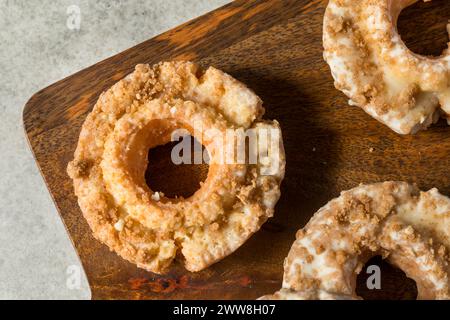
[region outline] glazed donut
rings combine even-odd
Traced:
[[[450,299],[449,263],[450,235],[450,199],[440,194],[436,188],[426,192],[421,192],[414,186],[401,182],[385,182],[371,185],[363,185],[342,193],[340,197],[331,201],[319,210],[302,230],[298,231],[295,241],[284,263],[284,277],[282,290],[271,296],[266,296],[261,299],[359,299],[355,292],[356,277],[368,260],[373,256],[380,255],[402,270],[417,283],[418,299]]]
[[[404,8],[417,2],[419,0],[330,0],[325,14],[323,31],[324,57],[331,69],[336,88],[342,91],[350,98],[349,104],[361,107],[367,113],[399,134],[410,134],[426,128],[443,116],[450,123],[450,51],[446,50],[441,57],[437,58],[421,56],[410,51],[399,36],[396,25],[400,13]]]
[[[274,207],[280,196],[280,185],[284,176],[285,160],[280,128],[277,121],[264,121],[260,118],[264,112],[261,100],[248,88],[230,76],[212,67],[205,72],[192,62],[165,62],[154,66],[138,65],[134,72],[102,94],[83,125],[74,158],[68,165],[68,172],[74,183],[74,187],[80,207],[95,237],[121,256],[141,268],[157,273],[164,273],[176,256],[182,256],[186,268],[190,271],[200,271],[228,255],[244,243],[274,213]],[[148,187],[145,180],[148,150],[171,141],[172,133],[181,127],[204,144],[209,153],[209,174],[197,192],[189,198],[167,198],[161,193]],[[221,150],[233,147],[236,139],[220,140],[226,130],[255,129],[258,135],[264,129],[277,133],[276,144],[271,144],[256,151],[266,153],[265,161],[238,163],[223,162]],[[272,174],[263,173],[269,166]]]

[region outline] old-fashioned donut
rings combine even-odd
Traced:
[[[342,193],[340,197],[329,202],[316,213],[304,228],[298,231],[296,239],[284,263],[284,277],[282,289],[273,295],[263,297],[263,299],[358,299],[355,289],[357,275],[368,260],[375,255],[381,255],[389,262],[401,269],[417,283],[418,299],[450,299],[449,263],[450,235],[450,199],[440,194],[436,188],[426,192],[421,192],[414,186],[401,182],[386,182],[370,185],[363,185]]]
[[[247,87],[230,76],[212,67],[204,71],[192,62],[165,62],[154,66],[138,65],[134,72],[102,94],[83,126],[74,158],[68,165],[68,172],[72,179],[80,207],[95,237],[121,256],[142,268],[157,273],[163,273],[177,256],[183,257],[186,268],[191,271],[199,271],[223,258],[238,248],[273,214],[275,205],[280,197],[280,184],[284,176],[285,159],[279,124],[275,121],[262,121],[264,111],[261,100]],[[189,198],[168,198],[156,190],[150,190],[145,181],[148,149],[171,142],[171,134],[182,127],[204,144],[210,156],[208,177],[197,192]],[[227,130],[243,130],[254,129],[258,135],[264,131],[274,132],[279,139],[256,152],[265,152],[265,159],[256,163],[224,162],[221,153],[223,148],[233,148],[236,139],[220,140]],[[268,174],[263,171],[270,167],[272,171]]]
[[[419,0],[330,0],[325,14],[323,32],[324,57],[331,69],[336,88],[345,93],[350,99],[349,103],[360,107],[373,117],[386,125],[399,134],[410,134],[426,128],[442,116],[450,122],[450,51],[446,50],[439,58],[418,55],[410,51],[399,36],[396,26],[399,15],[404,8],[417,2]]]

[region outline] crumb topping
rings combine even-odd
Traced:
[[[342,193],[340,197],[331,201],[317,212],[303,229],[299,230],[294,243],[284,264],[284,278],[282,291],[263,298],[284,299],[298,299],[303,296],[317,298],[324,292],[329,293],[323,298],[338,299],[358,299],[355,290],[356,277],[366,262],[373,256],[380,255],[394,265],[401,269],[418,284],[418,299],[450,299],[449,265],[450,231],[450,199],[442,195],[435,189],[425,192],[419,192],[415,186],[401,182],[385,182],[371,185],[363,185]]]
[[[269,128],[281,132],[278,122],[261,120],[264,109],[258,96],[244,85],[225,73],[212,67],[204,71],[192,62],[164,62],[154,66],[137,65],[135,71],[103,93],[83,125],[74,159],[68,166],[68,173],[72,179],[80,207],[96,238],[124,258],[144,269],[157,273],[165,272],[177,256],[182,257],[187,270],[199,271],[220,260],[238,248],[273,214],[274,207],[280,196],[280,185],[284,176],[285,158],[281,139],[279,148],[280,156],[269,161],[278,161],[278,170],[271,175],[261,176],[260,170],[265,164],[219,164],[217,151],[210,154],[214,171],[190,199],[169,199],[160,192],[151,191],[144,180],[148,149],[170,142],[170,132],[181,127],[189,130],[199,123],[214,133],[206,133],[206,143],[215,141],[220,133],[228,129]]]
[[[414,2],[408,1],[393,2],[388,0],[330,0],[325,14],[323,39],[324,49],[324,57],[331,69],[336,88],[344,92],[350,99],[349,103],[363,108],[366,112],[398,133],[403,134],[415,133],[426,128],[438,120],[441,115],[448,119],[450,118],[450,61],[447,50],[440,58],[432,58],[416,55],[408,49],[397,32],[396,24],[400,11]]]

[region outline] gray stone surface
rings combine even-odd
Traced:
[[[2,0],[0,4],[0,209],[0,299],[88,299],[90,295],[86,279],[81,272],[80,288],[77,288],[76,271],[79,262],[28,148],[22,129],[22,109],[29,97],[38,90],[56,81],[188,20],[229,2],[228,0],[117,0],[113,1],[73,0],[44,1]],[[76,8],[80,8],[81,24],[77,31]],[[67,13],[67,9],[73,5],[74,11]]]

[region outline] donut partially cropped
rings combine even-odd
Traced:
[[[330,0],[325,14],[323,30],[324,58],[329,65],[337,88],[348,96],[350,105],[360,106],[367,113],[399,134],[412,134],[428,127],[439,120],[441,116],[450,123],[450,51],[446,50],[439,58],[421,56],[410,51],[399,36],[396,25],[400,13],[404,8],[417,2],[417,0]]]
[[[199,271],[220,260],[240,247],[274,212],[274,208],[280,196],[280,185],[284,176],[285,158],[279,122],[262,120],[264,109],[258,96],[243,84],[220,70],[210,67],[205,71],[192,62],[165,62],[154,66],[138,65],[134,72],[102,94],[83,125],[74,158],[68,165],[68,173],[72,179],[80,207],[95,237],[125,259],[144,269],[157,273],[164,273],[176,257],[180,257],[189,271]],[[171,141],[173,131],[184,129],[204,144],[209,153],[209,174],[197,192],[189,198],[168,198],[156,190],[150,190],[145,180],[148,150]],[[266,132],[271,131],[278,139],[274,142],[256,151],[265,153],[264,161],[254,162],[224,162],[222,150],[233,149],[237,138],[223,140],[225,133],[231,130],[245,130],[253,129],[259,139],[267,139]]]
[[[342,193],[340,197],[329,202],[316,213],[304,228],[298,231],[296,239],[285,261],[283,286],[281,290],[273,295],[262,297],[262,299],[298,299],[302,300],[319,299],[360,299],[355,292],[357,275],[369,259],[376,255],[380,255],[405,272],[408,277],[416,281],[418,292],[418,299],[450,299],[449,259],[450,239],[450,199],[440,194],[436,188],[426,192],[421,192],[414,186],[401,182],[386,182],[370,185],[363,185]]]

